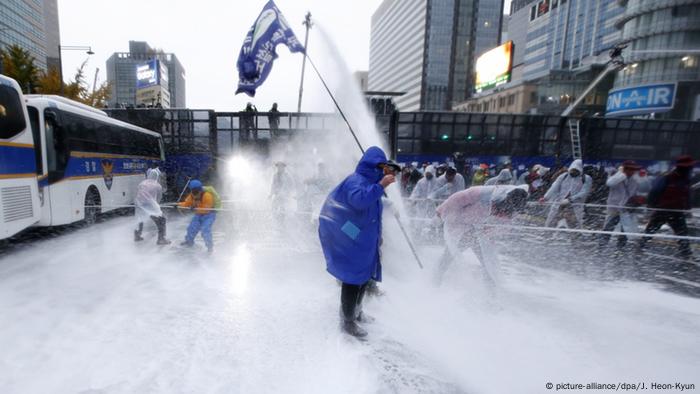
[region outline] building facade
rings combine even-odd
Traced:
[[[559,114],[576,99],[604,68],[609,58],[608,51],[621,41],[622,34],[615,24],[626,9],[618,0],[521,0],[510,3],[512,12],[508,19],[508,36],[513,42],[513,65],[510,82],[495,89],[475,95],[472,99],[453,107],[460,110],[477,110],[481,112],[508,112],[514,109],[532,113]],[[598,114],[604,113],[607,93],[612,86],[614,76],[609,76],[583,101],[578,113]],[[513,103],[520,102],[520,106],[498,105],[505,94],[505,103],[511,102],[510,94],[514,94]]]
[[[525,80],[531,80],[548,74],[550,70],[577,70],[595,64],[603,64],[608,61],[607,51],[620,41],[621,32],[614,24],[626,9],[616,0],[540,0],[523,8],[529,12],[528,21],[527,42],[525,46],[525,59],[526,64],[523,74]]]
[[[396,104],[401,110],[410,111],[419,110],[421,97],[423,78],[423,64],[425,56],[427,0],[384,0],[373,15],[371,23],[370,55],[368,77],[368,91],[403,92],[402,96],[396,99]]]
[[[186,108],[186,80],[185,71],[175,54],[154,49],[145,42],[139,41],[129,41],[129,52],[116,52],[106,61],[107,71],[107,79],[111,86],[112,90],[108,105],[112,107],[121,107],[136,106],[137,86],[137,67],[146,63],[151,60],[158,60],[167,67],[168,81],[168,89],[170,96],[170,108]]]
[[[0,49],[12,45],[18,45],[29,52],[35,59],[36,66],[42,71],[47,71],[49,66],[58,66],[58,48],[60,40],[57,4],[57,0],[8,0],[0,2]]]
[[[676,84],[675,101],[671,110],[663,113],[654,113],[655,117],[662,118],[700,120],[700,114],[700,46],[700,0],[669,0],[661,1],[629,0],[623,2],[625,6],[624,14],[615,22],[622,32],[622,42],[628,45],[624,53],[627,66],[615,76],[614,90],[664,83]]]
[[[448,110],[455,104],[470,96],[473,83],[473,63],[476,56],[499,43],[502,23],[503,0],[385,0],[373,15],[371,27],[370,62],[368,88],[372,91],[404,93],[395,99],[396,106],[403,111],[432,110]]]

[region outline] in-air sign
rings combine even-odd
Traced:
[[[658,84],[642,85],[615,90],[610,91],[607,102],[606,115],[610,116],[623,115],[635,115],[669,111],[673,108],[675,99],[676,87],[676,83],[667,83],[665,84]]]

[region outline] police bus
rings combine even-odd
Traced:
[[[100,213],[111,211],[132,203],[138,183],[144,179],[145,170],[162,165],[165,156],[160,134],[108,117],[103,111],[57,96],[22,95],[16,82],[2,76],[0,88],[0,225],[0,239],[7,238],[30,226],[52,226],[69,224],[83,220],[91,224]]]
[[[0,239],[8,238],[38,221],[40,217],[40,205],[38,190],[36,166],[36,157],[32,131],[29,124],[23,96],[18,84],[13,80],[0,75]]]
[[[94,222],[97,215],[132,204],[138,184],[144,179],[145,171],[149,168],[161,166],[164,159],[163,143],[160,134],[108,117],[103,111],[57,96],[28,95],[26,100],[29,120],[35,135],[36,162],[41,210],[40,226],[62,225],[84,220],[88,223]]]

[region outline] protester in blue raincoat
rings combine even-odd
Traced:
[[[395,181],[395,173],[401,169],[392,162],[388,161],[383,151],[377,147],[370,147],[365,153],[356,168],[355,172],[342,181],[330,194],[323,205],[319,219],[319,235],[329,273],[342,282],[341,299],[341,306],[343,329],[351,335],[361,337],[368,334],[355,323],[363,320],[361,305],[365,290],[370,279],[381,281],[381,267],[379,255],[381,236],[382,197],[385,188]]]

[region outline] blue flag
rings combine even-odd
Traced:
[[[304,47],[298,40],[284,17],[273,1],[269,0],[245,38],[237,63],[239,75],[239,82],[236,94],[243,92],[250,96],[254,96],[257,88],[265,81],[271,70],[273,61],[277,58],[276,49],[277,44],[285,44],[291,52],[305,52]]]

